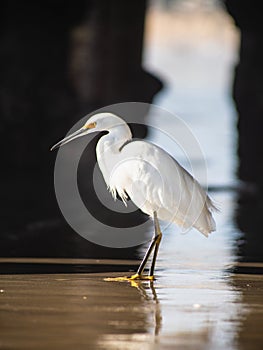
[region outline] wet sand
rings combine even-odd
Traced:
[[[193,268],[192,270],[179,269],[171,273],[159,270],[156,281],[151,283],[146,281],[137,283],[104,281],[104,277],[124,275],[122,272],[62,274],[8,274],[0,276],[0,349],[168,349],[261,349],[263,344],[262,326],[263,322],[263,275],[234,274],[226,272],[220,275],[213,269],[207,272]],[[104,266],[108,264],[113,271],[116,261],[86,261],[87,266]],[[53,263],[71,264],[75,261],[64,259],[60,261],[55,259],[49,260],[42,259],[41,263]],[[125,266],[134,265],[134,261],[119,262]],[[132,273],[127,271],[126,275]]]

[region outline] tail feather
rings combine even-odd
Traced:
[[[213,212],[220,212],[221,210],[218,203],[217,203],[208,196],[207,197],[206,202],[208,209],[212,211]]]
[[[216,230],[216,223],[213,217],[212,212],[216,212],[220,210],[219,209],[217,205],[207,196],[205,205],[201,214],[198,219],[194,225],[196,229],[207,237],[212,232]]]

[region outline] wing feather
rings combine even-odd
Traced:
[[[215,229],[215,224],[210,211],[215,206],[200,185],[181,165],[166,152],[157,146],[148,142],[142,141],[133,141],[124,146],[121,150],[119,160],[112,172],[110,183],[110,187],[113,192],[116,190],[125,203],[125,194],[128,194],[131,199],[142,211],[153,217],[153,212],[157,211],[158,217],[163,220],[172,221],[187,229],[193,226],[206,235]]]

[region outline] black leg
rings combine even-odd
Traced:
[[[144,280],[151,280],[151,282],[154,278],[154,270],[158,252],[159,247],[162,236],[162,235],[157,217],[157,213],[155,211],[154,214],[154,225],[155,231],[154,236],[150,244],[140,265],[136,273],[130,277],[124,277],[108,278],[104,280],[111,281],[125,281]],[[153,259],[152,262],[150,270],[150,274],[147,276],[143,275],[143,272],[150,256],[153,250],[154,249]]]
[[[145,268],[147,262],[152,251],[156,244],[156,242],[158,238],[158,236],[154,236],[154,237],[151,242],[142,261],[138,269],[136,274],[141,275],[143,272]]]
[[[154,253],[149,276],[152,280],[154,275],[154,270],[157,256],[160,243],[162,236],[156,212],[154,212],[154,227],[155,231],[154,236],[150,244],[142,261],[136,273],[133,277],[134,279],[138,278],[139,279],[142,274],[144,270],[148,260],[154,248]]]
[[[154,276],[154,270],[157,257],[160,243],[162,238],[162,235],[159,224],[156,212],[154,212],[154,216],[155,234],[155,238],[156,240],[154,252],[152,262],[149,276]]]

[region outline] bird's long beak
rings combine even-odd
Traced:
[[[82,128],[78,130],[70,135],[66,137],[51,147],[50,151],[54,151],[52,150],[59,148],[60,146],[64,145],[69,142],[76,138],[80,137],[81,136],[85,133],[86,135],[86,128],[82,127]]]
[[[63,145],[64,145],[72,140],[85,135],[89,133],[90,131],[93,132],[89,129],[93,129],[96,128],[97,123],[95,122],[91,122],[93,123],[87,123],[81,128],[70,135],[66,137],[51,147],[50,151],[52,151]]]

